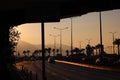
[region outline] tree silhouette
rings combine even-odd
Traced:
[[[69,56],[69,50],[66,50],[66,56]]]
[[[51,52],[51,48],[46,49],[48,50],[49,55],[50,57]]]
[[[23,54],[25,57],[26,55],[26,51],[24,49]]]
[[[53,55],[54,57],[55,55],[55,49],[52,49]]]
[[[95,47],[96,49],[96,54],[98,54],[98,51],[97,50],[99,50],[99,55],[101,52],[100,53],[101,49],[101,44],[97,44]]]
[[[59,53],[59,49],[56,50],[57,54]]]
[[[118,51],[118,55],[120,55],[119,44],[120,46],[120,39],[114,39],[116,40],[112,43],[116,45],[117,45]]]
[[[73,51],[74,52],[77,54],[81,53],[80,52],[79,48],[74,48]]]
[[[93,48],[88,44],[86,47],[86,52],[88,57],[92,56],[90,55],[94,53],[93,50]]]
[[[38,50],[38,54],[40,58],[40,54],[42,53],[42,50]]]
[[[80,53],[84,53],[85,49],[80,49]]]
[[[15,50],[16,45],[17,46],[20,36],[21,33],[14,27],[10,27],[9,32],[9,37],[10,35],[9,39],[11,47],[12,52],[16,51]]]
[[[20,57],[20,52],[18,50],[18,57]]]
[[[28,50],[26,51],[28,58],[29,56],[30,50]]]
[[[39,50],[34,50],[34,53],[33,51],[32,56],[38,56],[39,52]]]

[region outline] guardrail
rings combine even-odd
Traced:
[[[26,69],[22,64],[20,70],[19,68],[20,72],[20,76],[21,76],[23,80],[38,80],[38,78],[37,71],[33,76],[33,72],[28,70],[29,69]]]

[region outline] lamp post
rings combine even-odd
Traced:
[[[101,51],[101,58],[103,58],[104,46],[103,48],[102,37],[102,23],[101,16],[101,12],[99,12],[100,25],[100,39]]]
[[[85,39],[87,40],[89,45],[90,45],[90,40],[92,39]]]
[[[78,42],[80,43],[80,50],[81,48],[81,42],[83,41]]]
[[[113,42],[114,42],[114,36],[114,34],[117,32],[109,32],[111,33],[113,38]],[[113,55],[115,53],[114,44],[114,43],[113,43]]]
[[[50,36],[54,37],[54,48],[56,51],[56,37],[60,36],[59,35],[55,35],[49,34]],[[55,52],[54,55],[52,56],[55,56]]]
[[[73,48],[73,26],[72,17],[71,19],[71,54],[73,54],[73,50],[72,52]]]
[[[62,28],[58,28],[54,27],[54,29],[56,29],[60,31],[60,54],[62,54],[62,30],[68,29],[68,27]]]

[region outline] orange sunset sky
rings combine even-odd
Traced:
[[[100,28],[99,19],[99,12],[94,12],[86,14],[85,14],[81,16],[72,17],[73,25],[73,46],[75,47],[79,47],[81,41],[82,48],[86,48],[84,47],[88,44],[88,40],[90,40],[90,45],[94,46],[98,44],[100,42],[99,39],[99,26]],[[120,36],[120,10],[111,10],[109,11],[104,11],[101,13],[102,17],[102,21],[103,39],[103,43],[105,47],[112,46],[112,34],[109,32],[116,32],[115,37],[115,38],[119,38]],[[45,44],[54,44],[54,38],[48,34],[56,35],[60,34],[60,31],[53,28],[53,27],[62,28],[68,27],[68,29],[63,30],[62,33],[62,44],[64,44],[70,46],[71,42],[71,19],[69,18],[65,18],[67,19],[61,19],[60,22],[45,23]],[[27,24],[28,23],[20,25],[16,28],[21,32],[20,39],[20,40],[28,42],[34,44],[41,44],[41,23],[33,23]],[[59,44],[60,36],[56,37],[56,43]]]

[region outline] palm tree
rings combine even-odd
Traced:
[[[29,56],[30,50],[28,50],[26,51],[28,58]]]
[[[53,55],[54,57],[55,55],[55,49],[52,49]]]
[[[100,54],[101,48],[101,44],[97,44],[95,47],[96,49],[96,54],[98,54],[98,51],[97,50],[99,50],[99,54]]]
[[[56,50],[57,54],[59,53],[59,49]]]
[[[80,51],[79,48],[74,48],[73,51],[74,52],[77,54],[79,54]]]
[[[116,39],[113,43],[113,44],[117,45],[118,49],[118,55],[120,55],[119,44],[120,46],[120,39]]]
[[[24,49],[23,53],[25,57],[26,55],[26,51]]]
[[[18,50],[18,57],[20,57],[20,52]]]
[[[39,57],[42,52],[42,50],[38,50],[38,51]]]
[[[66,56],[69,56],[69,50],[66,50]]]
[[[51,48],[46,49],[48,50],[49,55],[50,57],[51,52]]]
[[[44,52],[46,53],[44,54],[47,54],[48,50],[46,47]]]
[[[88,57],[92,56],[90,55],[94,53],[93,50],[93,48],[88,44],[86,47],[86,52]]]

